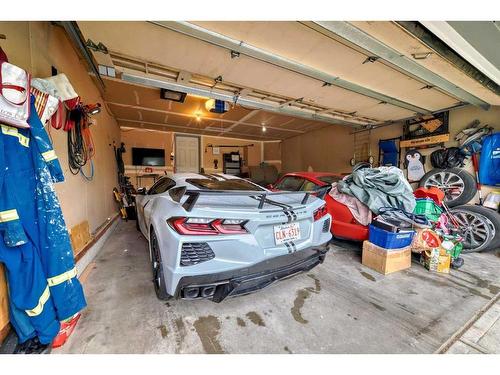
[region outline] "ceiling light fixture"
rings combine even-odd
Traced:
[[[169,100],[182,103],[184,102],[187,94],[184,92],[175,91],[167,89],[162,88],[160,92],[160,97],[165,100]]]
[[[195,113],[196,121],[200,122],[202,120],[201,116],[201,112],[197,112]]]
[[[266,132],[267,129],[265,125],[263,123],[262,128],[262,132]]]

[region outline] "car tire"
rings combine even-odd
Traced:
[[[157,298],[161,300],[167,300],[171,298],[167,291],[165,279],[163,271],[161,253],[155,232],[153,228],[151,228],[150,235],[150,239],[151,265],[153,280],[154,287]]]
[[[491,225],[489,219],[484,215],[470,209],[473,206],[463,205],[465,206],[455,207],[451,209],[453,215],[460,225],[458,233],[464,238],[463,247],[464,245],[463,253],[482,252],[488,248],[493,238]]]
[[[137,231],[141,232],[140,227],[139,220],[139,216],[137,210],[137,206],[135,209],[136,218],[135,219],[135,226]]]
[[[492,234],[492,239],[490,243],[484,251],[498,249],[500,246],[500,215],[494,210],[486,207],[474,205],[469,205],[465,206],[460,206],[471,211],[475,212],[484,216],[488,219],[488,223],[490,226]]]
[[[448,207],[453,207],[463,205],[471,201],[477,193],[477,189],[476,182],[473,176],[465,170],[458,168],[452,168],[448,169],[434,169],[426,173],[419,182],[419,187],[423,187],[428,188],[434,186],[444,191],[445,193],[445,198],[444,200]],[[457,191],[453,193],[451,189],[449,189],[450,185],[455,186]]]

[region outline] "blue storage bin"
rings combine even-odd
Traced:
[[[403,248],[409,246],[412,242],[415,231],[411,231],[399,232],[395,233],[387,231],[370,224],[369,229],[369,241],[374,244],[380,247],[387,249],[398,249]]]

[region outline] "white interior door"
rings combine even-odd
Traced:
[[[176,172],[190,172],[199,173],[200,169],[200,148],[199,144],[200,140],[199,137],[194,136],[190,136],[176,135],[175,140],[175,167]]]

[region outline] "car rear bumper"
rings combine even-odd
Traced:
[[[253,292],[266,287],[279,280],[291,277],[296,274],[308,271],[324,261],[329,246],[325,245],[313,247],[277,257],[240,269],[204,275],[190,276],[183,277],[179,280],[174,297],[182,299],[197,299],[204,298],[213,300],[215,302],[220,302],[229,297],[246,294]]]

